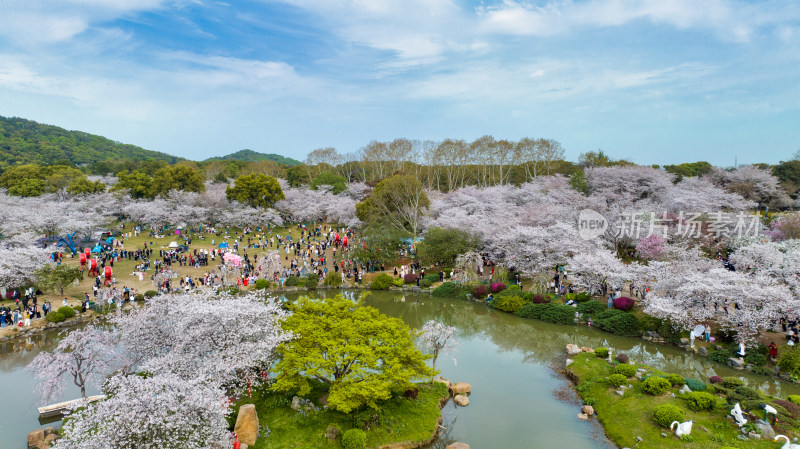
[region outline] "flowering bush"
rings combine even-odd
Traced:
[[[506,284],[502,283],[494,283],[490,285],[490,289],[492,293],[498,293],[506,289],[507,288]]]
[[[713,384],[715,384],[722,383],[723,381],[721,377],[719,376],[714,375],[709,378],[709,382]]]
[[[538,304],[545,304],[550,302],[550,298],[548,296],[542,295],[538,295],[538,294],[533,296],[532,301],[533,303]]]
[[[640,257],[650,260],[656,260],[661,258],[665,252],[665,242],[663,238],[653,233],[652,235],[642,238],[636,243],[636,249]]]
[[[489,290],[488,289],[485,285],[476,285],[473,290],[473,296],[476,298],[483,298],[487,296]]]
[[[629,311],[633,308],[635,304],[635,300],[631,298],[627,297],[621,297],[613,300],[613,308],[624,311]]]
[[[404,275],[403,279],[405,284],[415,284],[418,278],[418,275],[414,273],[409,273]]]

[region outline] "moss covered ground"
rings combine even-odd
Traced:
[[[734,402],[739,402],[746,411],[745,415],[749,423],[746,428],[752,430],[751,423],[764,416],[764,411],[757,409],[758,404],[767,403],[778,409],[777,423],[770,420],[776,432],[793,438],[800,433],[800,408],[784,408],[774,402],[775,398],[769,397],[745,387],[745,389],[727,388],[719,384],[707,385],[705,391],[716,397],[717,406],[709,411],[693,411],[688,408],[688,397],[679,393],[679,387],[673,387],[657,397],[642,390],[643,382],[634,377],[628,379],[629,387],[621,397],[606,379],[614,372],[615,365],[590,353],[583,353],[574,357],[574,363],[565,370],[577,382],[576,389],[585,402],[593,406],[608,437],[620,447],[639,448],[682,448],[686,449],[745,448],[781,448],[783,443],[774,442],[770,439],[751,439],[744,441],[737,438],[741,433],[729,414]],[[654,409],[661,404],[669,404],[679,407],[685,414],[683,421],[694,421],[690,438],[681,440],[668,429],[657,424],[653,418]],[[645,368],[650,376],[668,374],[637,363],[636,368]],[[754,393],[759,397],[752,397]]]
[[[416,400],[397,396],[380,404],[380,411],[369,409],[348,414],[322,408],[319,404],[323,391],[318,389],[313,391],[307,399],[311,405],[303,405],[298,412],[291,408],[292,395],[273,392],[267,389],[254,390],[251,397],[246,395],[234,403],[230,423],[232,428],[240,405],[251,403],[255,405],[261,427],[261,434],[253,449],[342,448],[341,437],[331,441],[326,438],[326,431],[330,425],[336,425],[341,433],[353,428],[360,428],[366,431],[368,449],[394,443],[427,441],[432,437],[438,425],[441,415],[439,403],[442,398],[450,396],[443,383],[428,384],[418,384],[419,393]],[[264,429],[265,425],[269,428],[269,433]]]

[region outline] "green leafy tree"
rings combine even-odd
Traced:
[[[71,195],[79,195],[99,193],[106,192],[106,185],[100,181],[93,182],[86,178],[82,178],[74,180],[67,186],[66,191]]]
[[[170,190],[175,190],[191,192],[205,192],[204,180],[200,172],[190,167],[180,165],[164,167],[155,172],[151,185],[150,197],[154,198],[158,196],[166,197]]]
[[[399,249],[403,243],[403,235],[395,229],[389,229],[373,226],[366,226],[361,233],[361,242],[352,249],[352,256],[355,261],[361,264],[365,264],[368,262],[379,265],[383,263],[391,264],[397,258]]]
[[[81,271],[76,267],[62,264],[54,267],[49,264],[47,264],[35,272],[36,285],[44,291],[53,291],[58,290],[60,295],[63,295],[64,289],[76,280],[82,279]]]
[[[588,186],[584,170],[582,169],[577,169],[570,177],[570,184],[574,190],[588,196]]]
[[[310,180],[308,168],[306,165],[295,165],[297,166],[290,167],[287,171],[287,180],[290,186],[294,187],[298,187],[302,185],[310,183]]]
[[[279,391],[296,391],[301,397],[310,393],[312,379],[327,386],[329,406],[345,413],[367,406],[378,409],[378,401],[385,400],[412,387],[413,380],[431,377],[435,372],[424,363],[430,356],[424,355],[414,346],[418,332],[412,330],[399,319],[385,316],[376,310],[338,295],[334,298],[314,299],[303,297],[289,307],[293,313],[282,322],[284,329],[292,332],[295,338],[278,347],[280,360],[275,367],[277,374],[272,389]]]
[[[273,177],[258,173],[241,176],[235,180],[235,187],[226,187],[226,196],[229,201],[235,201],[255,207],[266,208],[274,206],[276,202],[285,198],[285,197],[278,181]]]
[[[117,174],[118,182],[110,189],[113,191],[118,191],[127,190],[132,198],[148,198],[150,195],[153,180],[150,176],[143,172],[136,170],[129,172],[125,170]]]
[[[443,266],[453,266],[458,255],[475,250],[480,246],[480,240],[478,236],[469,232],[457,229],[448,229],[436,227],[431,227],[425,233],[424,240],[419,243],[416,248],[418,260],[424,265]]]
[[[780,181],[783,188],[791,195],[797,195],[800,190],[800,160],[795,155],[795,159],[787,161],[782,161],[777,165],[773,167],[773,173]]]
[[[420,180],[414,175],[395,175],[379,182],[369,197],[356,205],[356,215],[362,221],[369,224],[381,224],[387,227],[407,232],[415,240],[419,232],[421,219],[430,204],[429,199]]]
[[[315,177],[312,181],[309,186],[313,190],[317,190],[321,186],[326,185],[332,187],[331,193],[338,194],[347,189],[347,179],[343,176],[329,172],[324,172]]]
[[[674,174],[679,180],[685,177],[694,177],[704,175],[710,172],[713,167],[710,163],[703,161],[691,163],[684,163],[676,165],[665,165],[664,168],[667,172]]]

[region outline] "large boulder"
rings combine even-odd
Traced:
[[[594,410],[592,406],[588,405],[583,405],[581,409],[581,411],[582,413],[587,415],[588,416],[593,416],[594,414]]]
[[[756,426],[761,436],[766,439],[773,439],[776,435],[774,430],[771,425],[767,422],[760,419],[756,422]]]
[[[446,445],[446,449],[470,449],[470,445],[463,443],[453,443],[447,446]]]
[[[463,395],[457,395],[454,397],[454,401],[457,405],[461,406],[465,406],[469,405],[470,400],[467,396]]]
[[[745,366],[745,363],[743,359],[730,357],[728,365],[736,369],[743,370]]]
[[[291,409],[296,411],[299,410],[300,406],[300,399],[298,396],[294,396],[292,399],[291,405]]]
[[[254,446],[259,433],[259,423],[255,407],[253,404],[246,404],[241,406],[235,424],[234,431],[241,442],[250,446]]]
[[[452,395],[467,394],[471,392],[471,386],[469,383],[459,382],[454,384],[450,387],[450,391]]]
[[[27,437],[27,444],[29,449],[38,449],[45,440],[45,434],[44,429],[37,429],[30,432]]]
[[[438,383],[442,383],[446,386],[448,390],[450,389],[452,384],[450,380],[439,376],[438,375],[435,379],[434,377],[434,382]]]
[[[566,351],[567,355],[571,356],[579,354],[582,352],[580,347],[578,345],[572,344],[567,344],[566,347]]]

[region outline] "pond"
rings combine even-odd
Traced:
[[[577,420],[578,406],[558,399],[557,394],[565,389],[567,382],[553,371],[552,366],[563,366],[565,346],[569,343],[592,347],[608,346],[659,369],[706,381],[712,375],[744,377],[748,385],[778,396],[800,393],[800,386],[763,376],[740,372],[672,347],[645,342],[638,339],[619,337],[588,327],[558,325],[523,319],[488,308],[483,304],[452,299],[436,298],[428,295],[393,292],[371,292],[365,302],[388,315],[400,318],[412,327],[419,328],[428,320],[436,320],[458,328],[457,337],[461,345],[455,355],[457,363],[447,357],[440,357],[437,365],[445,378],[472,384],[471,403],[466,407],[456,407],[450,402],[443,411],[445,430],[441,439],[429,447],[442,449],[447,442],[460,441],[470,444],[473,448],[566,447],[573,449],[603,449],[612,447],[594,422]],[[38,427],[37,398],[33,391],[37,380],[23,369],[38,351],[52,349],[58,338],[57,333],[45,333],[29,339],[0,344],[0,378],[3,405],[0,409],[0,448],[24,449],[27,432]],[[67,385],[64,400],[79,396],[77,388]],[[351,298],[357,293],[345,292]]]

